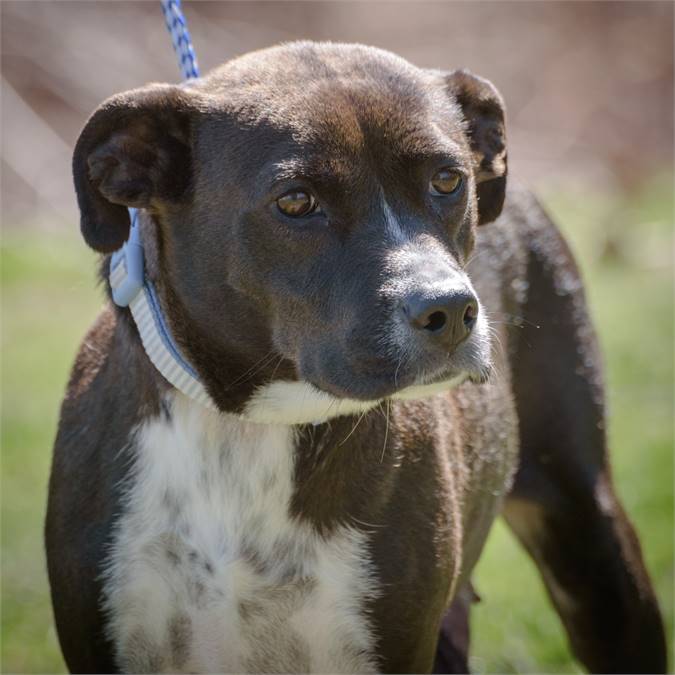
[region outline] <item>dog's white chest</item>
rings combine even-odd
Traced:
[[[327,539],[320,538],[310,526],[291,517],[289,509],[292,492],[294,441],[291,427],[252,424],[209,412],[177,393],[169,402],[170,414],[145,423],[137,432],[138,456],[126,508],[118,526],[105,583],[109,628],[121,668],[133,672],[373,672],[373,638],[365,617],[365,602],[375,593],[364,534],[344,527]]]

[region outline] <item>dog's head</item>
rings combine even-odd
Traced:
[[[360,409],[391,396],[418,396],[466,378],[483,380],[490,366],[486,315],[464,269],[473,246],[475,226],[494,220],[501,211],[507,179],[503,101],[492,84],[465,71],[444,72],[419,69],[388,52],[356,45],[294,43],[237,58],[199,81],[180,86],[152,85],[110,98],[94,113],[82,133],[74,153],[74,173],[84,238],[94,249],[106,253],[121,247],[129,232],[128,206],[144,209],[144,237],[151,253],[150,267],[173,332],[219,407],[270,421],[306,422]]]

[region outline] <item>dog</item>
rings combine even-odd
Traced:
[[[493,84],[466,71],[423,70],[388,52],[359,45],[295,42],[238,57],[200,79],[181,85],[153,84],[109,98],[88,120],[74,149],[73,170],[84,240],[102,256],[101,274],[110,300],[81,344],[62,407],[49,488],[45,548],[56,624],[64,658],[71,672],[468,672],[470,577],[493,521],[500,513],[538,566],[579,662],[595,672],[666,672],[663,624],[635,533],[614,492],[607,457],[601,360],[577,268],[561,235],[528,190],[507,183],[505,104]],[[142,289],[120,301],[115,252],[127,241],[143,251]],[[133,278],[131,253],[120,274]]]

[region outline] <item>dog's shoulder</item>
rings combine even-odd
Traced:
[[[71,372],[61,410],[61,421],[56,441],[57,448],[70,446],[73,441],[72,434],[76,432],[81,438],[77,441],[80,448],[84,439],[93,441],[92,445],[99,445],[99,439],[93,439],[96,433],[114,419],[114,426],[118,428],[128,427],[138,422],[137,417],[155,414],[159,410],[160,401],[161,381],[146,358],[138,340],[134,339],[135,327],[125,314],[108,304],[103,309],[82,341]]]
[[[64,626],[59,635],[64,656],[71,672],[113,672],[112,650],[105,639],[99,605],[102,565],[120,503],[116,485],[123,481],[131,464],[130,434],[138,413],[133,411],[138,405],[140,393],[134,389],[142,362],[125,364],[130,347],[124,345],[130,325],[109,305],[101,313],[83,340],[73,367],[61,411],[61,417],[54,447],[45,533],[48,567],[56,618]]]
[[[110,351],[115,339],[116,335],[122,328],[119,318],[110,305],[104,307],[86,334],[80,345],[71,373],[63,404],[63,412],[67,414],[70,407],[85,400],[97,383],[96,378],[100,376],[112,356]]]

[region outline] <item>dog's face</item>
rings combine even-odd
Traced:
[[[90,119],[75,148],[74,171],[85,240],[102,253],[117,249],[128,235],[127,205],[147,210],[156,258],[154,271],[172,328],[219,406],[241,411],[263,392],[289,393],[279,383],[302,382],[306,392],[328,394],[321,400],[374,402],[396,395],[415,395],[467,378],[483,380],[489,368],[488,322],[464,268],[473,246],[475,226],[496,219],[503,203],[506,171],[503,103],[491,84],[462,71],[451,73],[421,70],[386,52],[359,46],[298,43],[251,54],[229,63],[202,80],[183,87],[154,85],[109,99]]]

